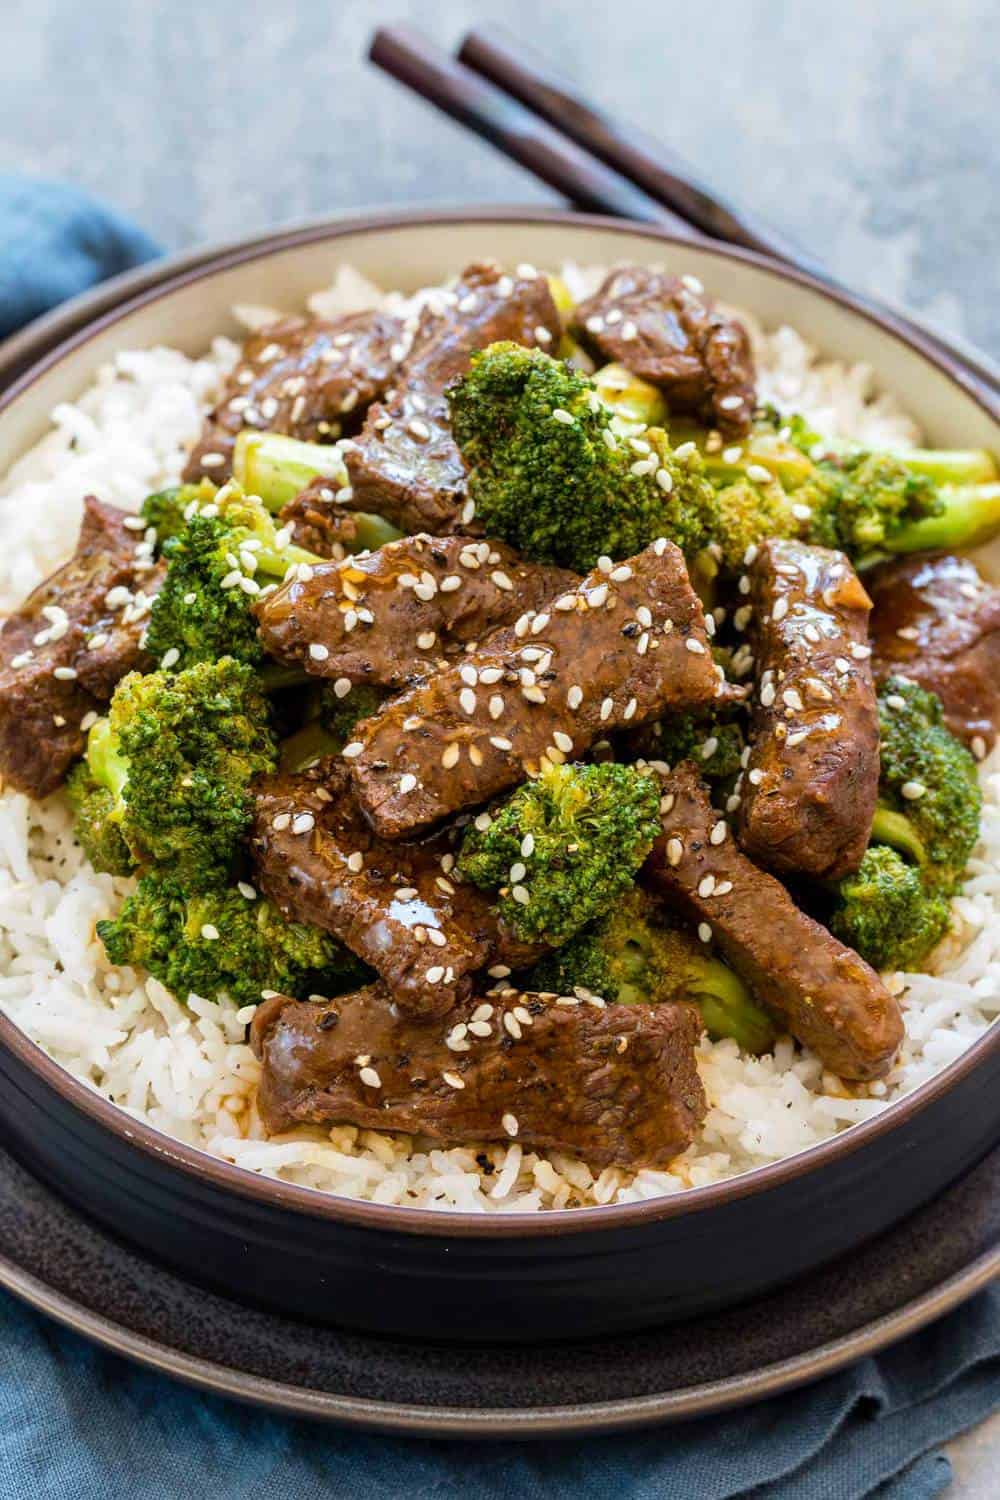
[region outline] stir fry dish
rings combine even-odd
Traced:
[[[262,1067],[256,1106],[269,1134],[332,1122],[406,1133],[449,1146],[517,1140],[604,1166],[664,1168],[697,1137],[708,1107],[697,1058],[702,1035],[760,1056],[793,1037],[851,1090],[887,1076],[905,1036],[895,971],[919,971],[948,932],[980,831],[978,770],[1000,727],[1000,592],[980,574],[970,550],[1000,531],[1000,474],[988,452],[877,448],[821,436],[805,417],[760,400],[749,334],[691,278],[620,266],[576,306],[557,278],[482,262],[424,296],[415,312],[286,317],[248,336],[176,486],[151,495],[134,516],[89,496],[75,554],[4,622],[0,636],[0,772],[30,798],[66,797],[92,869],[118,878],[118,907],[96,925],[109,964],[144,969],[176,995],[247,1006],[248,1037]]]

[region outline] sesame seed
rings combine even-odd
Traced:
[[[296,816],[292,823],[292,832],[300,835],[311,831],[315,826],[315,817],[310,813],[303,813]]]
[[[201,937],[207,941],[214,941],[219,939],[220,934],[216,926],[210,923],[204,923],[201,928]]]
[[[83,732],[87,732],[97,722],[98,716],[96,712],[91,710],[81,719],[79,728]]]
[[[627,721],[633,717],[637,709],[637,702],[636,698],[632,697],[627,704],[623,712],[623,718]]]
[[[760,693],[760,702],[763,707],[769,707],[773,705],[776,695],[776,691],[772,682],[768,681],[761,686]]]
[[[700,641],[694,638],[688,638],[685,643],[686,649],[693,654],[706,654],[706,648]]]
[[[381,1088],[381,1079],[377,1071],[370,1066],[365,1066],[360,1069],[359,1076],[361,1082],[370,1087],[375,1088]]]
[[[461,690],[459,694],[459,702],[460,706],[467,715],[471,715],[475,712],[477,704],[476,695],[470,688],[466,687]]]
[[[612,582],[621,583],[628,581],[632,576],[632,569],[626,564],[614,569],[610,575]]]
[[[11,659],[10,665],[12,669],[18,670],[28,665],[32,659],[34,654],[30,649],[15,656]]]
[[[568,754],[572,752],[573,748],[573,742],[571,737],[563,731],[557,730],[553,734],[553,741],[557,748]]]
[[[541,688],[533,685],[529,685],[521,688],[522,695],[527,701],[539,704],[543,704],[546,702],[544,693]]]
[[[509,751],[513,748],[510,740],[500,736],[490,737],[489,742],[493,747],[502,751]]]
[[[324,661],[328,659],[330,653],[328,647],[320,642],[311,642],[308,648],[308,653],[311,659],[317,661]]]
[[[417,785],[417,777],[412,773],[406,772],[400,779],[398,788],[398,792],[405,795],[415,789]]]
[[[680,862],[683,856],[683,842],[678,838],[674,837],[668,840],[666,848],[668,863],[671,867],[676,867]]]
[[[748,780],[752,785],[757,786],[763,782],[764,778],[764,773],[762,769],[758,768],[754,768],[748,772]]]
[[[568,411],[561,407],[557,407],[553,409],[551,416],[554,420],[564,425],[574,425],[574,418]]]
[[[699,924],[697,931],[699,939],[704,943],[710,943],[712,939],[712,929],[708,923],[704,922]]]
[[[503,714],[505,710],[505,701],[501,695],[497,694],[492,694],[489,700],[488,709],[491,718],[495,720],[500,718]]]
[[[238,881],[237,887],[241,895],[247,900],[252,901],[257,898],[257,891],[252,885],[244,881]]]
[[[517,884],[511,888],[511,895],[514,901],[522,905],[527,905],[530,900],[530,895],[527,889],[523,885]]]
[[[701,880],[697,888],[697,893],[702,899],[710,897],[715,892],[715,877],[711,874],[707,874]]]
[[[440,983],[444,976],[445,971],[444,966],[437,965],[429,968],[426,972],[425,979],[431,984],[435,984]]]
[[[517,1018],[510,1012],[506,1012],[503,1017],[503,1025],[505,1030],[516,1040],[520,1040],[522,1036],[521,1028]]]
[[[464,1080],[460,1076],[453,1072],[448,1071],[442,1073],[443,1081],[456,1090],[462,1090],[465,1086]]]
[[[364,747],[362,743],[356,741],[350,743],[344,747],[342,754],[343,758],[349,759],[353,759],[360,755],[363,751]]]
[[[791,508],[794,518],[803,522],[812,519],[812,508],[808,505],[800,502],[793,504]]]
[[[600,709],[600,720],[605,723],[610,717],[613,710],[613,701],[609,696],[602,701]]]
[[[725,821],[721,819],[716,822],[711,831],[709,837],[709,842],[715,846],[721,845],[725,841],[727,834],[727,825]]]
[[[567,705],[573,712],[579,707],[583,700],[583,692],[580,686],[574,684],[568,689],[566,699]]]
[[[519,861],[511,866],[509,873],[509,879],[514,884],[520,883],[524,878],[526,874],[526,867],[523,862]]]
[[[746,469],[747,477],[754,482],[763,484],[769,482],[771,478],[771,473],[767,468],[760,464],[752,463]]]
[[[782,700],[786,706],[794,711],[802,711],[804,706],[803,701],[799,693],[794,689],[785,689],[782,693]]]
[[[971,740],[970,745],[971,750],[975,759],[980,760],[985,759],[988,749],[986,741],[984,737],[980,735],[974,735]]]
[[[495,586],[504,591],[513,591],[514,586],[508,575],[501,570],[497,570],[491,573],[491,578]]]
[[[918,800],[926,795],[927,787],[921,782],[917,780],[910,780],[902,784],[901,790],[903,797],[909,800]]]
[[[491,826],[493,821],[490,814],[485,812],[478,815],[474,821],[473,825],[476,830],[482,832],[487,831]]]
[[[61,666],[54,669],[53,676],[58,680],[72,681],[76,679],[78,674],[75,668],[65,666]]]
[[[711,758],[715,753],[718,748],[719,741],[717,736],[709,736],[702,745],[700,751],[702,759],[707,760]]]
[[[856,660],[866,660],[872,655],[871,647],[852,642],[850,649],[851,656]]]
[[[441,765],[446,769],[450,769],[457,765],[460,755],[459,745],[454,742],[446,746],[441,756]]]
[[[359,851],[354,851],[348,857],[346,863],[350,872],[355,873],[360,873],[364,867],[364,855]]]
[[[778,598],[775,602],[772,613],[772,619],[775,623],[779,623],[787,615],[789,606],[787,598],[783,596]]]
[[[592,609],[596,609],[600,608],[605,604],[608,597],[608,588],[607,584],[601,584],[594,588],[585,596],[588,607]]]
[[[501,1122],[503,1128],[507,1135],[513,1138],[517,1136],[519,1128],[519,1124],[516,1116],[508,1112],[503,1115]]]

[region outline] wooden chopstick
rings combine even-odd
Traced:
[[[581,207],[619,217],[655,224],[682,238],[695,239],[699,237],[691,225],[571,141],[566,135],[555,129],[408,26],[396,25],[375,30],[368,56],[378,66],[493,145]]]
[[[656,139],[628,123],[600,111],[571,85],[556,76],[545,61],[495,26],[470,31],[458,50],[459,60],[566,135],[574,143],[714,239],[753,250],[804,272],[836,291],[841,291],[904,334],[945,355],[951,368],[958,365],[967,385],[995,402],[1000,392],[1000,370],[963,341],[949,341],[923,323],[839,282],[825,266],[750,213],[723,199],[699,179],[691,167]]]

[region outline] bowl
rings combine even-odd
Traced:
[[[947,1067],[880,1115],[804,1152],[718,1184],[637,1203],[533,1214],[478,1215],[357,1202],[256,1175],[174,1140],[137,1121],[71,1077],[0,1013],[0,1130],[27,1168],[108,1228],[190,1277],[251,1301],[314,1321],[434,1339],[532,1340],[591,1336],[685,1318],[757,1295],[853,1249],[932,1198],[1000,1142],[1000,1028],[994,1027]],[[115,351],[162,342],[196,354],[217,332],[240,333],[230,308],[241,302],[295,308],[346,262],[385,285],[416,288],[488,254],[509,264],[662,260],[700,277],[720,299],[752,308],[765,323],[790,322],[828,355],[869,362],[937,444],[1000,448],[1000,397],[969,382],[960,363],[889,327],[846,296],[744,251],[692,245],[651,228],[556,211],[473,210],[320,221],[251,238],[133,274],[57,313],[0,352],[0,467],[5,468],[44,433],[55,404],[76,398]]]

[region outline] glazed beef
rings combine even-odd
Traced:
[[[580,1156],[593,1165],[663,1168],[690,1143],[707,1107],[692,1053],[701,1028],[696,1012],[689,1006],[605,1005],[508,991],[469,1001],[443,1025],[416,1023],[402,1015],[380,985],[322,1004],[278,998],[263,1003],[252,1022],[252,1044],[264,1066],[257,1100],[266,1128],[276,1133],[298,1122],[347,1122],[369,1128],[407,1131],[449,1145],[480,1141],[517,1141]]]
[[[644,869],[644,878],[713,941],[733,968],[749,983],[758,999],[832,1070],[847,1079],[872,1079],[884,1075],[891,1068],[904,1034],[899,1007],[876,973],[858,956],[797,907],[783,886],[739,851],[692,764],[686,761],[664,780],[663,830]]]
[[[672,412],[689,413],[727,435],[741,435],[748,430],[755,403],[755,371],[748,334],[741,324],[719,312],[694,277],[678,277],[636,266],[626,266],[611,272],[594,295],[577,306],[570,331],[599,362],[617,362],[663,391]]]
[[[739,840],[749,854],[774,870],[833,880],[857,868],[868,844],[879,779],[879,728],[867,630],[871,601],[844,555],[795,541],[772,540],[763,544],[749,570],[751,622],[757,677],[751,724],[752,754],[740,787]]]
[[[291,527],[291,542],[323,558],[341,561],[357,547],[358,525],[356,514],[335,500],[335,493],[328,480],[316,479],[283,506],[278,517],[278,526]]]
[[[441,536],[473,522],[472,505],[465,502],[465,466],[450,433],[445,387],[467,370],[472,354],[499,340],[556,351],[561,332],[559,318],[544,276],[509,277],[494,264],[474,264],[465,271],[452,291],[435,294],[421,313],[411,349],[398,374],[395,392],[370,410],[360,436],[345,456],[353,488],[353,503],[358,509],[382,515],[405,532],[427,531]]]
[[[869,579],[874,604],[871,625],[876,680],[880,683],[893,674],[901,674],[935,692],[943,702],[947,726],[982,758],[993,744],[1000,726],[1000,590],[984,581],[971,559],[947,555],[900,558],[877,569]]]
[[[701,604],[691,587],[681,551],[661,539],[636,557],[606,573],[598,569],[538,612],[526,611],[513,626],[497,631],[475,652],[399,696],[358,727],[358,741],[345,748],[359,802],[380,836],[395,839],[499,793],[537,772],[544,758],[554,763],[583,756],[604,734],[658,717],[669,709],[695,707],[713,701],[727,691],[710,653]]]
[[[121,677],[133,669],[149,670],[151,665],[140,645],[151,601],[163,578],[163,566],[154,562],[141,529],[130,529],[127,514],[88,495],[74,558],[35,589],[0,629],[0,773],[14,788],[41,799],[60,785],[71,763],[83,752],[87,725],[103,708]]]
[[[473,973],[502,964],[504,972],[531,961],[541,951],[522,944],[504,929],[483,892],[455,880],[450,844],[446,838],[423,844],[384,844],[375,837],[347,791],[347,770],[339,759],[322,763],[299,775],[270,777],[257,783],[251,847],[260,886],[288,916],[329,930],[380,974],[397,1004],[410,1015],[442,1015],[469,992]]]
[[[402,351],[402,326],[399,320],[375,309],[329,320],[292,315],[256,331],[245,341],[239,362],[226,381],[223,392],[186,464],[184,478],[192,481],[205,477],[219,483],[230,476],[235,438],[244,427],[268,430],[308,440],[333,443],[343,432],[356,430],[367,406],[387,388],[395,374]]]
[[[316,675],[396,688],[413,683],[481,641],[491,630],[515,620],[524,610],[535,608],[577,582],[574,575],[559,569],[523,561],[506,545],[459,537],[433,538],[425,534],[386,544],[368,555],[315,567],[307,580],[294,577],[260,602],[256,610],[266,650],[283,662],[298,663]]]

